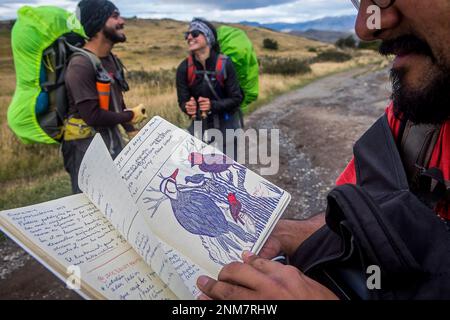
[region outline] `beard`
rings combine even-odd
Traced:
[[[125,35],[123,34],[119,34],[118,31],[123,29],[123,27],[110,28],[105,26],[103,30],[103,33],[106,39],[110,40],[113,44],[126,42],[127,39]]]
[[[416,124],[441,124],[450,118],[450,70],[445,72],[440,72],[425,88],[418,90],[413,90],[404,85],[403,79],[405,75],[405,70],[391,70],[391,77],[393,88],[392,98],[394,107],[394,112],[397,118],[411,121]]]
[[[394,39],[384,41],[379,48],[382,55],[412,53],[423,55],[425,57],[429,57],[438,70],[422,88],[418,89],[409,88],[405,83],[406,69],[392,69],[390,74],[393,88],[392,98],[394,107],[394,112],[397,118],[411,121],[416,124],[441,124],[450,118],[450,67],[447,66],[440,57],[436,57],[427,43],[419,38],[412,35],[408,35]]]

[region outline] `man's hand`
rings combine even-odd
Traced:
[[[186,112],[191,118],[195,118],[197,113],[197,103],[194,98],[195,97],[191,97],[189,101],[186,103],[185,108],[186,108]]]
[[[260,257],[267,259],[271,259],[277,256],[281,253],[287,254],[288,256],[292,256],[300,245],[308,238],[325,224],[324,214],[320,214],[310,219],[302,221],[300,220],[280,220],[260,252]]]
[[[207,114],[211,109],[211,102],[209,98],[199,97],[198,101],[199,103],[200,111],[202,112],[202,116]]]
[[[139,132],[139,130],[137,130],[133,131],[127,132],[127,134],[130,140],[134,138]]]
[[[147,119],[148,119],[148,115],[147,115],[145,106],[142,104],[141,104],[136,107],[131,109],[126,109],[126,111],[130,111],[133,113],[133,117],[131,121],[129,122],[132,124],[138,124],[142,122]]]
[[[243,256],[244,263],[234,262],[224,267],[220,273],[217,281],[205,276],[200,277],[197,282],[198,287],[204,293],[198,298],[201,300],[220,299],[218,300],[336,300],[337,298],[330,290],[313,280],[307,277],[293,266],[286,266],[279,263],[263,259],[250,253],[246,252]]]

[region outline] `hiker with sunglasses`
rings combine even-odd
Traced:
[[[176,80],[179,108],[193,120],[189,130],[194,135],[194,121],[202,121],[202,133],[209,129],[218,129],[223,135],[223,144],[215,146],[228,155],[232,149],[233,159],[237,157],[235,138],[226,139],[226,130],[242,128],[242,117],[240,106],[243,100],[243,95],[234,66],[231,60],[220,52],[216,28],[209,22],[203,19],[196,18],[190,23],[188,31],[184,34],[188,46],[189,56],[178,66]],[[206,137],[205,142],[214,143],[214,138],[210,139]]]

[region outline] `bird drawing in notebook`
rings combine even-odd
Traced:
[[[243,250],[241,243],[251,243],[256,241],[256,237],[242,228],[238,225],[226,219],[225,215],[215,202],[206,194],[191,188],[179,188],[177,182],[179,171],[178,169],[170,176],[163,179],[160,185],[160,190],[170,201],[174,216],[180,225],[187,231],[192,234],[208,238],[208,250],[211,256],[216,257],[221,256],[221,252],[211,252],[211,250],[221,250],[227,253],[234,252],[239,253]],[[225,264],[229,261],[216,261],[221,264]],[[200,175],[196,178],[200,179]]]

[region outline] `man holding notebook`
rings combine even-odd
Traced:
[[[440,299],[449,297],[448,252],[450,245],[448,230],[450,215],[449,205],[450,167],[450,26],[450,6],[447,0],[436,0],[431,3],[415,0],[363,0],[353,2],[359,11],[356,27],[357,36],[366,41],[381,40],[380,54],[396,56],[391,73],[393,84],[392,104],[386,109],[386,115],[355,145],[355,157],[337,181],[338,189],[330,194],[326,222],[323,214],[308,221],[280,221],[259,257],[247,252],[243,256],[244,263],[234,263],[224,267],[217,280],[201,276],[197,283],[204,294],[200,299],[322,299],[353,298],[345,294],[350,286],[359,299]],[[282,251],[296,261],[317,258],[317,264],[327,271],[328,280],[340,279],[348,286],[333,286],[323,277],[315,277],[316,281],[301,272],[318,275],[313,264],[308,268],[286,266],[270,260]],[[381,28],[373,29],[368,21],[379,11]],[[340,252],[337,247],[333,259],[329,249],[344,239],[341,246],[348,252]],[[354,272],[359,263],[373,272],[374,287],[370,282],[372,274],[364,269]],[[329,257],[330,265],[325,267],[320,255]],[[374,148],[386,145],[386,150]]]

